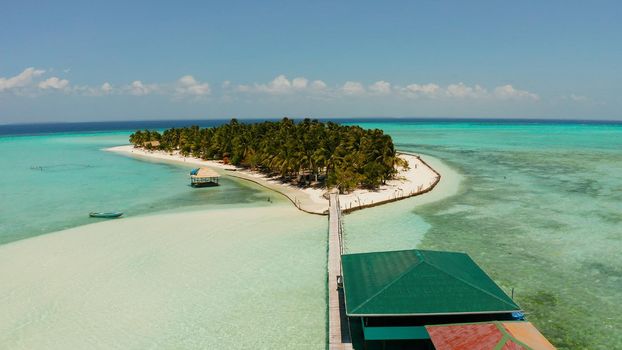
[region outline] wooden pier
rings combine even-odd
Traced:
[[[338,287],[338,278],[341,278],[341,256],[343,252],[342,231],[341,210],[339,202],[339,196],[337,191],[330,192],[329,207],[328,250],[328,310],[329,322],[328,329],[329,333],[328,350],[353,350],[352,344],[347,315],[346,317],[343,289]]]

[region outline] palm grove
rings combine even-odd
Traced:
[[[367,130],[357,126],[345,126],[334,123],[307,119],[297,123],[290,119],[286,118],[279,121],[270,121],[248,124],[233,119],[228,123],[216,127],[202,128],[195,126],[167,129],[161,135],[158,131],[138,130],[130,136],[130,142],[136,147],[154,148],[170,152],[177,151],[184,156],[192,156],[208,160],[224,160],[234,165],[260,171],[271,176],[280,176],[283,181],[296,183],[300,186],[315,185],[339,188],[343,192],[359,187],[374,189],[396,175],[396,166],[408,167],[407,162],[397,156],[391,137],[379,129]]]

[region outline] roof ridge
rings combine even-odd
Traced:
[[[414,264],[400,274],[388,284],[383,287],[371,296],[361,303],[355,308],[353,309],[351,313],[355,312],[388,288],[399,280],[409,272],[413,270],[413,269],[421,264],[424,260],[423,258],[419,257],[418,253],[417,256],[420,260],[415,264]],[[409,251],[413,251],[415,250],[411,250]]]
[[[516,344],[525,348],[525,350],[534,350],[530,346],[521,341],[513,335],[510,331],[506,329],[502,322],[498,321],[494,321],[493,323],[497,328],[503,335],[502,339],[500,341],[494,349],[502,349],[510,340]]]
[[[513,305],[512,305],[505,300],[504,300],[493,294],[467,281],[450,273],[438,266],[429,262],[430,261],[424,260],[426,261],[422,261],[442,272],[465,284],[499,300],[506,304],[513,306],[519,306],[515,304]],[[487,274],[485,275],[490,278]]]
[[[412,252],[416,251],[423,252],[430,251],[432,250],[412,249],[399,249],[399,250],[379,251],[381,252],[375,251],[364,252],[352,253],[344,254],[344,256],[351,256],[370,255],[374,255],[391,253]],[[437,251],[432,251],[435,252]]]

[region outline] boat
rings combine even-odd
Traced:
[[[89,215],[90,217],[99,218],[117,218],[123,215],[123,212],[90,212]]]

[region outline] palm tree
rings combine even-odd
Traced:
[[[130,136],[130,142],[136,147],[143,147],[147,141],[160,140],[160,149],[170,152],[178,149],[182,155],[191,155],[205,159],[221,159],[227,154],[232,164],[279,175],[285,181],[297,180],[300,174],[312,174],[316,182],[320,181],[327,187],[337,187],[343,192],[359,186],[375,188],[395,175],[399,159],[396,155],[391,137],[383,134],[381,130],[365,130],[357,126],[344,126],[331,122],[323,123],[316,120],[306,119],[297,123],[287,117],[277,122],[265,122],[246,124],[233,119],[228,123],[215,127],[201,129],[197,126],[167,129],[161,134],[156,131],[138,130]]]

